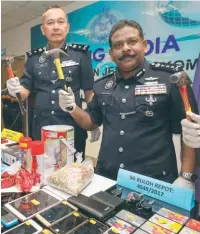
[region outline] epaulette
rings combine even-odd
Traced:
[[[89,45],[79,44],[68,44],[67,46],[72,49],[77,51],[81,51],[84,52],[88,51],[88,50],[90,46]]]
[[[152,62],[154,63],[150,64],[150,67],[153,69],[157,70],[166,71],[171,73],[175,73],[178,72],[183,71],[183,65],[175,64],[176,63],[172,63],[168,64],[170,63],[158,62]]]
[[[109,74],[97,79],[94,83],[96,83],[103,80],[108,78],[114,74],[114,72],[110,73]]]
[[[34,49],[28,52],[26,52],[27,56],[30,57],[34,55],[39,54],[45,51],[46,48],[44,47],[39,47],[41,48]]]

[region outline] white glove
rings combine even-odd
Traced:
[[[68,91],[60,90],[58,91],[59,95],[59,105],[62,110],[66,112],[72,113],[75,109],[76,106],[74,93],[73,92],[71,88],[69,87],[68,86]],[[70,109],[71,108],[73,109]]]
[[[13,78],[8,79],[6,85],[8,89],[9,94],[14,97],[16,97],[16,93],[20,93],[21,90],[19,78],[17,77]]]
[[[93,142],[98,141],[101,134],[101,132],[99,128],[97,128],[91,131],[91,135],[90,142]]]
[[[191,117],[191,119],[195,122],[191,122],[190,120],[185,119],[181,121],[182,126],[183,138],[184,143],[188,146],[194,148],[200,148],[200,116],[195,114],[191,112],[187,112],[187,115]]]
[[[184,189],[190,189],[194,191],[195,193],[195,184],[189,181],[184,179],[185,178],[179,177],[172,183],[178,187],[180,187]]]

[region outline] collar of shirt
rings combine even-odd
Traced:
[[[67,49],[67,43],[65,42],[61,44],[60,48],[63,49]],[[48,43],[45,47],[47,51],[50,50],[50,47]]]
[[[115,73],[116,81],[118,83],[122,81],[126,82],[129,83],[127,82],[132,82],[136,80],[137,81],[142,84],[144,84],[145,80],[144,81],[145,76],[144,75],[149,69],[149,65],[147,61],[145,59],[143,63],[144,64],[141,64],[138,68],[133,71],[133,75],[132,77],[128,79],[124,79],[121,75],[119,71],[119,69],[117,69]]]

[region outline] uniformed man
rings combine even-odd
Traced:
[[[182,126],[183,138],[184,143],[188,146],[194,148],[200,148],[200,116],[191,112],[187,112],[187,115],[191,117],[191,120],[185,119],[181,121]]]
[[[185,116],[183,105],[179,91],[176,85],[169,82],[171,71],[175,72],[179,70],[179,66],[171,65],[162,63],[148,64],[144,57],[147,50],[147,43],[144,39],[142,28],[137,22],[130,20],[120,20],[112,29],[109,37],[110,51],[110,56],[117,65],[117,71],[95,82],[94,89],[94,96],[85,112],[76,105],[73,90],[63,91],[59,91],[59,102],[60,106],[64,111],[68,111],[67,107],[72,106],[71,115],[81,127],[91,130],[103,124],[103,136],[97,166],[97,172],[109,178],[116,179],[119,167],[138,173],[169,182],[173,182],[177,177],[177,168],[175,151],[172,139],[172,133],[181,133],[181,121]],[[175,182],[182,187],[190,188],[194,187],[194,179],[193,174],[195,167],[195,151],[183,144],[182,150],[183,155],[181,175]],[[193,110],[197,111],[195,100],[190,86],[188,86],[190,100]]]
[[[61,48],[68,56],[62,53],[60,55],[61,64],[66,81],[71,87],[74,93],[77,106],[81,107],[80,89],[84,90],[85,98],[86,102],[89,102],[93,95],[93,81],[94,81],[91,63],[91,58],[88,52],[88,46],[84,45],[70,44],[66,44],[66,39],[69,29],[69,24],[64,10],[55,4],[47,9],[42,16],[42,22],[41,29],[42,33],[48,40],[48,46],[34,50],[27,53],[28,57],[25,67],[25,71],[23,76],[20,81],[17,77],[7,81],[7,85],[9,92],[13,97],[19,91],[23,99],[26,99],[33,91],[36,95],[35,104],[35,109],[32,131],[33,129],[33,139],[41,139],[41,127],[48,125],[71,125],[75,127],[75,147],[78,152],[85,152],[85,147],[87,135],[87,132],[78,126],[69,114],[61,110],[58,104],[58,90],[61,89],[61,85],[58,79],[58,75],[53,57],[45,58],[43,51],[57,48]]]

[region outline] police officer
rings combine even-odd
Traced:
[[[84,90],[86,103],[90,101],[93,95],[93,74],[90,56],[88,52],[88,46],[75,44],[66,44],[66,39],[69,29],[69,24],[64,10],[58,6],[55,5],[48,8],[44,13],[42,17],[42,22],[41,29],[42,33],[48,40],[48,45],[45,47],[36,49],[27,53],[28,57],[25,67],[25,72],[19,83],[19,79],[17,77],[7,81],[7,85],[9,92],[13,97],[19,91],[23,99],[26,99],[33,91],[36,95],[35,104],[35,109],[33,124],[33,139],[41,139],[41,127],[48,125],[71,125],[75,127],[75,147],[78,152],[84,152],[87,136],[87,132],[78,126],[70,115],[60,109],[58,102],[58,90],[61,89],[61,85],[58,79],[58,75],[53,57],[45,58],[43,51],[56,48],[60,48],[69,55],[62,53],[60,54],[60,58],[63,71],[66,81],[71,87],[74,93],[77,106],[81,107],[80,89]]]
[[[194,148],[200,148],[200,116],[191,112],[187,112],[187,115],[190,116],[191,120],[185,119],[181,121],[182,126],[183,138],[184,143],[188,146]]]
[[[178,71],[179,66],[172,65],[161,63],[157,63],[150,65],[146,62],[144,56],[147,51],[147,43],[144,39],[143,32],[140,26],[137,22],[130,20],[120,20],[112,29],[109,36],[110,52],[111,57],[117,65],[117,71],[95,82],[94,89],[94,96],[86,111],[81,110],[75,103],[74,95],[71,89],[64,91],[59,91],[59,102],[60,106],[64,111],[68,111],[67,107],[72,106],[71,116],[78,122],[80,126],[88,130],[91,130],[102,124],[104,128],[101,146],[97,166],[97,172],[109,178],[116,179],[119,167],[165,181],[172,182],[177,178],[177,169],[175,152],[172,137],[172,133],[181,133],[181,121],[185,116],[183,105],[179,91],[176,85],[169,82],[169,77],[172,72]],[[181,174],[176,183],[183,187],[190,188],[194,188],[194,182],[193,174],[195,167],[195,153],[193,149],[183,145],[183,158]],[[197,111],[195,100],[191,88],[188,87],[191,105],[194,111]]]

